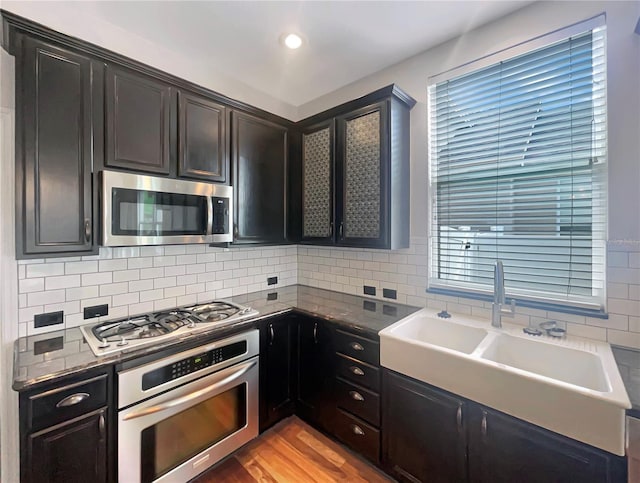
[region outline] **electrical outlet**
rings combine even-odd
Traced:
[[[103,305],[98,305],[84,308],[84,319],[88,319],[108,315],[108,304],[101,304]]]
[[[64,311],[57,311],[53,312],[38,314],[34,316],[34,327],[37,328],[49,326],[53,325],[62,324],[64,319]]]
[[[369,295],[374,296],[376,295],[376,287],[364,285],[363,287],[363,291],[365,295]]]
[[[267,280],[267,284],[270,285],[274,285],[278,283],[278,277],[276,276],[272,277],[268,277]]]
[[[383,288],[383,296],[384,298],[397,299],[397,291],[393,289],[391,289]]]

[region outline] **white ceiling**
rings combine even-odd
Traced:
[[[149,41],[206,66],[210,72],[218,72],[293,106],[299,106],[357,80],[532,3],[530,0],[466,1],[216,1],[212,2],[140,1],[112,2],[86,1],[73,4],[73,9],[84,17],[90,15],[132,32]],[[290,31],[300,32],[305,40],[303,47],[294,51],[284,48],[279,42],[280,34]]]

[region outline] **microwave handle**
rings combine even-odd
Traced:
[[[213,229],[213,202],[212,197],[208,196],[207,197],[207,230],[206,235],[212,235]]]

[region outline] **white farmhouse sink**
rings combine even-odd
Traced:
[[[403,322],[395,324],[391,327],[388,333],[398,338],[419,342],[432,345],[436,347],[444,348],[469,354],[474,351],[480,342],[486,337],[487,333],[485,329],[468,325],[448,323],[442,319],[435,318],[413,317],[406,317]]]
[[[451,319],[439,319],[433,309],[421,309],[380,332],[380,358],[382,366],[465,397],[542,427],[619,455],[624,455],[625,409],[631,406],[608,343],[568,336],[565,340],[529,336],[522,333],[521,327],[498,329],[492,327],[488,321],[454,314]]]

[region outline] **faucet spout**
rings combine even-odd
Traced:
[[[498,328],[502,328],[502,323],[501,319],[503,315],[513,317],[515,313],[515,301],[512,299],[510,306],[506,309],[502,308],[506,303],[504,272],[503,262],[501,260],[497,260],[494,267],[494,284],[492,310],[492,326]]]

